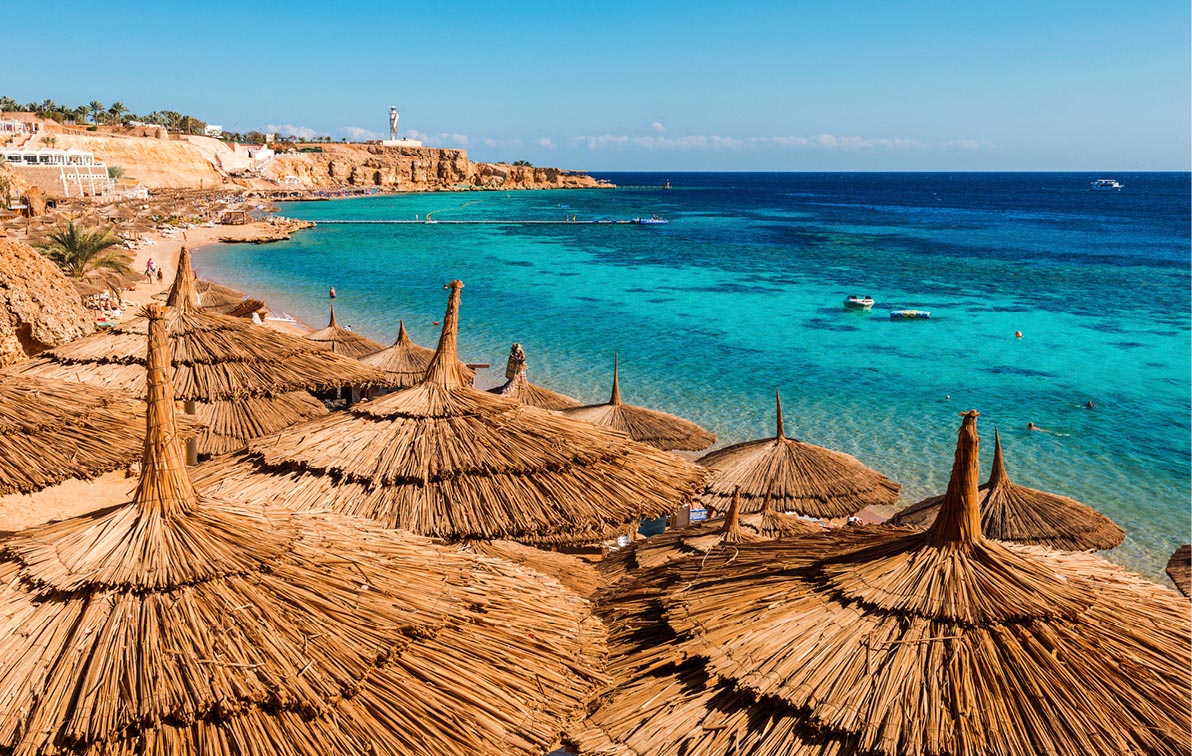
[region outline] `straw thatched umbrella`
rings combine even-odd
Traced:
[[[1166,566],[1166,573],[1183,595],[1192,597],[1192,545],[1186,544],[1181,546],[1173,553]]]
[[[330,308],[330,316],[328,326],[305,335],[305,338],[316,343],[332,352],[357,359],[384,349],[383,345],[359,334],[339,326],[335,316],[334,303]]]
[[[702,484],[702,472],[692,464],[637,443],[610,429],[596,427],[469,387],[457,357],[457,330],[461,283],[454,280],[437,351],[422,381],[413,387],[260,440],[246,454],[210,463],[198,475],[221,495],[258,500],[268,497],[304,511],[326,509],[369,518],[379,523],[453,541],[536,538],[634,524],[642,517],[655,517],[681,507]]]
[[[1089,506],[1070,498],[1013,484],[1006,472],[1000,438],[995,429],[995,452],[990,478],[980,489],[983,493],[980,506],[983,532],[989,537],[999,540],[1038,545],[1056,549],[1075,551],[1113,549],[1124,540],[1124,531],[1109,518]],[[897,513],[891,520],[892,524],[926,527],[933,521],[943,501],[941,496],[921,501]]]
[[[195,286],[196,298],[199,306],[206,309],[234,306],[245,299],[245,294],[237,289],[213,282],[200,279],[195,279]]]
[[[0,495],[35,492],[70,478],[88,479],[127,465],[139,459],[143,447],[145,404],[121,393],[59,380],[21,376],[5,376],[0,382]],[[199,431],[192,420],[185,418],[178,429],[184,438],[192,437]]]
[[[149,306],[149,409],[140,483],[130,504],[0,537],[0,752],[34,754],[178,754],[320,756],[542,754],[556,741],[561,728],[589,699],[605,652],[602,632],[583,601],[557,584],[502,560],[464,555],[417,537],[335,515],[305,516],[252,504],[232,506],[195,493],[175,430],[164,308]]]
[[[1192,747],[1189,672],[1192,638],[1187,601],[1092,554],[1061,552],[988,540],[980,533],[976,412],[970,412],[960,430],[951,483],[939,515],[929,531],[884,527],[841,528],[802,538],[739,545],[730,558],[687,559],[621,582],[609,599],[611,668],[617,686],[575,737],[582,753],[779,755],[850,754],[973,756],[1187,754]]]
[[[608,403],[578,407],[564,410],[567,416],[597,425],[612,427],[625,433],[634,440],[654,446],[665,451],[678,450],[698,451],[711,446],[716,440],[716,436],[692,422],[667,413],[622,403],[619,387],[619,366],[615,356],[612,390]]]
[[[745,442],[713,451],[696,462],[711,470],[710,483],[701,500],[705,506],[718,510],[725,508],[735,488],[740,487],[743,512],[761,512],[765,495],[771,493],[776,509],[822,518],[834,518],[850,515],[869,506],[892,506],[897,500],[900,486],[849,455],[813,445],[785,436],[780,396],[776,390],[776,435],[771,438]]]
[[[302,338],[254,325],[249,320],[206,313],[197,304],[188,250],[183,250],[167,303],[176,390],[181,401],[195,404],[195,411],[207,428],[198,439],[199,454],[219,454],[242,449],[249,439],[276,431],[300,421],[327,414],[325,406],[306,391],[364,384],[380,379],[378,373],[354,360],[330,353]],[[129,391],[143,397],[145,390],[144,372],[146,319],[138,315],[108,330],[41,353],[36,360],[11,368],[25,374],[59,378]]]
[[[435,350],[416,344],[409,336],[404,326],[404,321],[399,320],[399,334],[391,346],[360,358],[361,362],[376,368],[383,372],[387,379],[382,385],[389,388],[398,389],[409,388],[421,381],[433,357]],[[467,383],[471,383],[476,372],[461,362],[460,369]]]
[[[510,397],[523,404],[549,410],[561,410],[581,406],[581,402],[573,398],[540,386],[530,383],[526,375],[527,365],[524,351],[519,343],[513,343],[507,363],[506,374],[507,382],[501,386],[490,389],[491,393]]]

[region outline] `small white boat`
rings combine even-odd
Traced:
[[[863,297],[858,297],[854,295],[850,295],[844,302],[844,306],[849,309],[870,309],[874,306],[875,302],[873,298],[867,295]]]
[[[669,221],[658,216],[656,215],[649,218],[645,218],[641,217],[634,219],[634,223],[641,225],[655,225],[668,224]]]
[[[1090,182],[1090,190],[1095,191],[1120,191],[1124,186],[1117,181],[1112,179],[1099,179]]]
[[[931,311],[915,310],[897,310],[890,312],[890,318],[895,320],[904,319],[931,319]]]

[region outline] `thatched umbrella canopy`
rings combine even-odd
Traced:
[[[385,348],[383,345],[359,334],[339,326],[335,314],[334,303],[330,307],[330,316],[328,326],[305,335],[305,338],[316,343],[332,352],[356,359],[372,354]]]
[[[1187,754],[1192,747],[1189,668],[1192,663],[1192,629],[1186,600],[1097,556],[995,542],[982,536],[979,510],[976,411],[964,415],[949,492],[929,531],[884,527],[842,528],[798,539],[741,544],[731,558],[685,560],[619,583],[608,605],[615,690],[593,713],[585,730],[576,734],[581,753],[731,753],[741,756],[848,754],[980,756]]]
[[[248,440],[310,418],[326,415],[326,407],[305,391],[365,384],[379,379],[378,373],[354,360],[328,352],[302,338],[254,325],[249,320],[203,312],[197,303],[189,254],[184,248],[167,303],[176,393],[181,401],[196,403],[196,414],[208,428],[199,436],[198,451],[203,454],[219,454],[243,448]],[[25,374],[59,378],[145,395],[145,337],[149,321],[143,316],[129,318],[108,330],[41,353],[36,360],[11,368]]]
[[[413,756],[540,754],[556,742],[563,725],[585,705],[598,681],[604,650],[603,634],[582,600],[560,586],[503,560],[465,555],[407,533],[396,533],[338,515],[306,516],[253,504],[228,505],[196,493],[188,477],[175,428],[166,340],[167,316],[160,305],[149,306],[149,406],[142,476],[131,503],[6,536],[0,540],[0,685],[5,704],[0,719],[0,752],[80,754],[244,754],[300,756],[399,754]]]
[[[776,435],[771,438],[745,442],[714,451],[696,461],[711,471],[710,482],[701,500],[705,506],[718,510],[725,509],[735,488],[740,487],[743,512],[761,512],[765,496],[770,493],[777,509],[817,517],[832,518],[850,515],[868,506],[893,505],[897,500],[900,486],[849,455],[807,443],[785,436],[780,396],[776,390]]]
[[[245,299],[245,294],[237,289],[213,282],[195,278],[195,285],[196,300],[199,306],[205,309],[233,306]]]
[[[469,387],[457,357],[457,333],[461,283],[454,280],[437,351],[422,381],[412,387],[255,442],[245,455],[209,463],[199,476],[221,495],[252,500],[272,499],[301,510],[330,510],[369,518],[379,523],[453,541],[473,539],[521,539],[575,533],[629,524],[679,508],[702,486],[702,472],[692,464],[633,441],[610,429],[596,427]]]
[[[1070,498],[1014,484],[1006,473],[1000,437],[995,429],[995,451],[990,479],[979,488],[983,493],[980,505],[983,532],[990,538],[1072,551],[1113,549],[1124,540],[1124,530],[1106,516],[1089,506]],[[897,513],[891,520],[892,524],[926,527],[934,520],[945,497],[939,496],[919,502]]]
[[[404,326],[404,321],[399,320],[399,334],[391,346],[360,358],[361,362],[376,368],[383,372],[387,379],[382,385],[389,388],[402,389],[411,387],[422,380],[436,351],[416,344],[409,336]],[[476,372],[461,362],[459,368],[466,382],[470,384]]]
[[[1192,597],[1192,545],[1184,544],[1173,553],[1166,566],[1166,573],[1184,596]]]
[[[527,365],[524,351],[519,343],[513,343],[507,363],[506,374],[507,382],[501,386],[490,389],[491,393],[510,397],[523,404],[549,410],[561,410],[581,406],[581,402],[573,398],[540,386],[530,383],[526,375]]]
[[[4,376],[0,383],[0,495],[35,492],[70,478],[89,479],[139,460],[143,446],[145,404],[121,393],[59,380],[21,376]],[[185,418],[179,425],[179,432],[185,438],[193,437],[199,431],[193,421]]]
[[[716,436],[694,423],[667,413],[623,403],[619,388],[619,365],[615,356],[612,389],[609,401],[603,404],[589,405],[563,410],[567,416],[590,423],[614,428],[625,433],[634,440],[654,446],[665,451],[678,450],[698,451],[715,444]]]

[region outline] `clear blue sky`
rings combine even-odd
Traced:
[[[1184,170],[1190,168],[1190,13],[1188,0],[999,2],[800,2],[606,1],[577,3],[455,0],[449,3],[353,2],[187,2],[124,0],[114,3],[69,1],[12,3],[5,11],[4,56],[9,68],[0,92],[23,102],[50,98],[67,104],[122,101],[135,113],[170,108],[239,131],[275,126],[335,137],[385,131],[390,103],[401,112],[401,130],[437,146],[465,146],[474,160],[527,159],[537,164],[600,170]]]

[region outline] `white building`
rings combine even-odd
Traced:
[[[74,148],[64,150],[45,148],[25,149],[7,150],[0,152],[5,163],[13,167],[26,166],[91,166],[106,167],[102,162],[95,159],[93,153],[87,152]]]
[[[223,135],[222,125],[212,124],[207,124],[204,129],[204,135],[208,137],[213,137],[217,138]]]
[[[39,148],[35,149],[14,149],[0,150],[0,160],[36,185],[55,196],[75,197],[108,195],[112,190],[114,183],[108,174],[107,166],[101,161],[95,159],[94,154],[76,148],[64,149]]]

